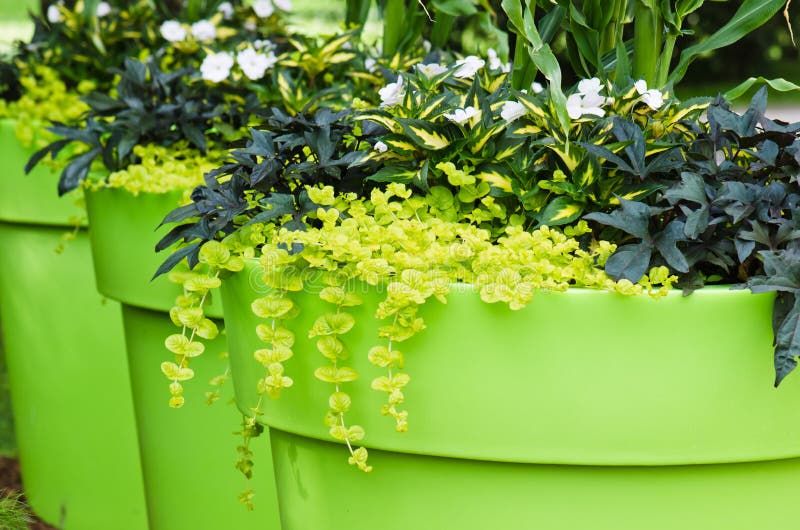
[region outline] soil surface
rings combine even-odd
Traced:
[[[0,494],[7,492],[14,494],[22,492],[21,479],[18,462],[15,458],[0,457]],[[32,530],[57,530],[56,528],[43,522],[34,515],[33,517],[34,521],[29,528]]]

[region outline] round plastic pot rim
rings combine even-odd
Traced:
[[[603,290],[585,289],[538,293],[529,306],[519,311],[480,301],[473,287],[458,283],[451,292],[446,305],[433,301],[429,313],[423,315],[430,328],[399,348],[406,353],[407,370],[418,390],[408,387],[409,433],[397,434],[377,423],[393,421],[379,416],[380,405],[367,396],[371,378],[382,373],[361,359],[376,341],[375,323],[367,323],[369,308],[353,316],[367,328],[357,337],[342,337],[352,354],[348,362],[361,374],[359,381],[345,385],[361,409],[348,423],[363,425],[367,431],[365,447],[395,452],[502,462],[593,465],[685,465],[786,459],[800,456],[800,428],[791,428],[793,419],[800,419],[793,404],[800,395],[796,380],[788,381],[777,390],[773,386],[770,312],[775,293],[753,293],[723,285],[703,288],[687,296],[674,289],[663,299],[653,300],[649,295],[627,296]],[[326,401],[312,371],[326,362],[304,335],[315,318],[333,306],[325,303],[284,324],[295,333],[295,356],[286,363],[286,374],[296,381],[277,401],[268,400],[261,422],[271,428],[333,443],[322,424],[319,400]],[[222,292],[233,373],[239,407],[247,414],[254,396],[255,382],[262,370],[250,352],[266,346],[255,337],[255,324],[263,322],[250,314],[250,302],[263,294],[249,281],[258,261],[251,258],[243,271],[223,280]],[[509,433],[510,441],[501,440],[503,435],[477,436],[488,441],[480,447],[463,443],[437,443],[438,421],[460,407],[473,410],[475,385],[485,378],[485,393],[509,393],[476,412],[476,428]],[[443,435],[462,439],[469,437],[468,421],[446,419]],[[666,434],[689,449],[670,452],[667,440],[654,444],[661,449],[649,451],[648,438]],[[582,448],[595,447],[592,433],[607,421],[612,434],[604,433],[600,451],[582,453]],[[482,369],[478,366],[451,381],[453,371],[458,372],[488,355],[492,361]],[[319,299],[309,291],[298,293],[300,308],[311,308]],[[519,422],[536,421],[536,426],[512,433],[518,417]],[[540,437],[539,427],[553,426],[552,437]],[[423,415],[421,436],[410,433]],[[687,331],[675,326],[686,318],[693,329]],[[371,308],[380,295],[368,295],[366,304]],[[540,421],[536,414],[550,414],[558,419]],[[559,428],[570,438],[562,448]],[[529,441],[538,447],[535,454],[524,448]],[[706,418],[718,412],[723,418],[706,422]],[[581,325],[598,315],[598,324]],[[576,368],[585,372],[572,382]],[[692,429],[707,422],[696,436]],[[666,308],[665,320],[660,322],[661,308]],[[528,391],[527,385],[547,388]],[[527,373],[536,375],[527,384]],[[445,397],[447,404],[433,403]]]

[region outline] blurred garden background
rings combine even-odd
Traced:
[[[780,77],[800,84],[800,53],[794,44],[785,18],[781,14],[736,44],[695,62],[690,68],[679,97],[685,98],[698,95],[711,95],[728,90],[751,76]],[[335,31],[343,18],[344,0],[293,0],[293,15],[291,23],[296,29],[321,34]],[[8,53],[16,40],[29,38],[34,28],[26,13],[28,9],[38,9],[39,2],[34,0],[0,0],[0,54]],[[694,42],[703,39],[710,31],[723,25],[735,10],[735,2],[709,2],[689,18]],[[0,343],[0,456],[13,454],[13,432],[2,347]],[[800,120],[800,94],[770,92],[772,115],[790,120]],[[791,7],[789,18],[800,40],[800,4]],[[366,31],[377,36],[378,24]],[[751,96],[752,92],[743,96],[742,100]]]

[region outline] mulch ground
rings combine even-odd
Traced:
[[[0,457],[0,492],[8,491],[13,494],[22,492],[22,488],[21,479],[18,462],[15,458]],[[57,530],[57,529],[41,521],[34,514],[34,522],[28,527],[32,530]]]

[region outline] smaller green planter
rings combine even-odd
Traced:
[[[0,179],[0,221],[37,225],[58,226],[75,226],[73,220],[82,219],[85,227],[86,211],[81,207],[82,200],[80,193],[74,192],[62,198],[58,196],[57,188],[58,174],[52,171],[42,163],[34,168],[30,174],[25,175],[24,168],[28,160],[35,150],[22,145],[16,136],[14,122],[7,119],[0,119],[0,155],[2,155],[3,175]]]
[[[778,528],[795,517],[795,509],[773,493],[800,481],[800,383],[792,376],[778,389],[773,388],[771,309],[774,296],[709,287],[685,298],[677,291],[661,300],[579,289],[563,293],[540,293],[520,312],[482,302],[469,286],[455,286],[446,305],[433,301],[420,310],[428,328],[402,345],[411,382],[404,390],[409,418],[408,433],[394,433],[394,421],[379,414],[385,395],[370,388],[371,379],[386,374],[365,359],[371,347],[380,344],[375,310],[381,298],[374,288],[358,289],[366,304],[349,309],[357,325],[342,337],[360,379],[342,386],[354,403],[346,421],[364,427],[373,472],[367,475],[347,464],[347,449],[331,440],[323,421],[332,385],[315,379],[313,370],[326,363],[307,335],[317,317],[331,309],[312,292],[298,293],[299,315],[285,323],[295,334],[294,357],[286,362],[286,373],[295,383],[265,409],[264,423],[269,426],[284,530],[447,528],[525,528],[615,530],[733,529]],[[258,264],[251,260],[246,269],[224,280],[222,293],[237,401],[244,411],[257,401],[256,386],[265,369],[253,359],[253,351],[264,347],[254,330],[261,321],[252,314],[251,301],[266,293],[255,291]]]
[[[229,388],[214,405],[206,405],[205,392],[213,389],[208,380],[227,371],[227,361],[219,356],[227,350],[224,333],[212,341],[206,341],[205,353],[193,361],[196,378],[184,384],[186,403],[181,409],[169,408],[168,382],[158,367],[171,356],[164,346],[165,337],[180,331],[171,322],[168,312],[181,289],[164,277],[149,281],[166,255],[157,255],[153,249],[160,236],[153,229],[165,214],[178,205],[180,194],[141,194],[137,197],[120,189],[101,189],[87,193],[87,204],[92,225],[90,233],[98,287],[102,293],[122,303],[125,330],[151,530],[216,529],[280,529],[271,459],[263,457],[256,463],[255,476],[250,486],[256,492],[255,511],[248,511],[236,498],[246,487],[244,476],[233,466],[237,458],[236,447],[240,441],[232,434],[241,428],[241,415],[231,403],[233,394]],[[268,438],[264,436],[253,445],[260,454],[269,454]],[[206,312],[212,317],[221,318],[220,305],[212,303]]]
[[[74,230],[70,218],[81,214],[73,196],[59,200],[56,191],[57,176],[43,168],[26,177],[22,169],[32,151],[18,144],[11,121],[0,121],[0,156],[6,169],[0,181],[0,304],[16,439],[27,501],[41,518],[66,530],[145,530],[147,526],[141,472],[119,306],[96,292],[87,233],[83,229],[56,254],[63,235]]]

